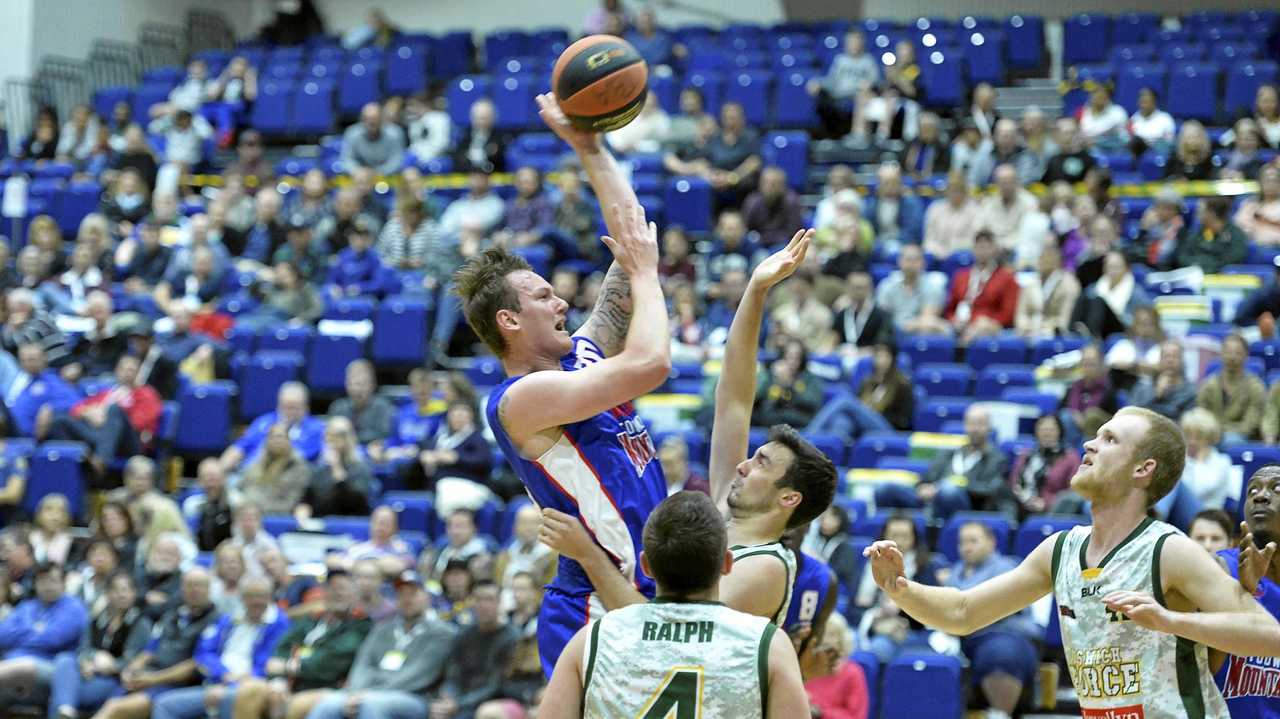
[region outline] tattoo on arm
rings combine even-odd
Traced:
[[[602,284],[599,296],[591,314],[583,327],[582,332],[597,343],[606,356],[613,356],[621,352],[628,330],[632,314],[631,290],[627,273],[615,262],[610,268]]]

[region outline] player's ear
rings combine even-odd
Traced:
[[[644,574],[652,579],[654,578],[653,572],[652,572],[646,555],[642,550],[639,557],[640,568],[644,573]]]
[[[1156,459],[1149,458],[1136,465],[1133,476],[1141,488],[1145,489],[1149,487],[1154,478],[1154,474],[1157,464]]]
[[[778,500],[780,505],[784,508],[792,510],[796,509],[803,502],[803,493],[793,489],[788,489],[781,493]]]
[[[519,320],[515,313],[506,309],[501,309],[496,314],[496,322],[499,329],[514,331],[519,329]]]
[[[721,574],[727,576],[731,571],[734,562],[732,553],[728,550],[725,550],[721,571]]]

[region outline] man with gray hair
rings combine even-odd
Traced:
[[[886,243],[891,250],[903,244],[916,244],[922,240],[924,210],[918,197],[906,191],[903,182],[901,168],[896,162],[882,163],[877,172],[877,185],[875,197],[869,200],[865,215],[875,229],[877,243]]]
[[[983,141],[969,169],[968,178],[969,184],[974,187],[984,187],[991,181],[996,167],[1002,164],[1011,164],[1017,169],[1019,181],[1024,184],[1037,180],[1040,176],[1031,174],[1035,171],[1034,159],[1027,153],[1022,145],[1017,124],[1011,119],[1003,118],[996,121],[992,137]]]
[[[59,368],[66,364],[70,356],[66,338],[58,328],[53,317],[42,310],[33,291],[26,288],[14,288],[7,293],[5,322],[0,328],[0,347],[14,355],[18,354],[18,346],[27,343],[34,343],[40,346],[48,363]]]
[[[182,514],[176,502],[166,494],[156,490],[156,466],[154,460],[142,455],[136,455],[128,459],[123,470],[123,486],[107,493],[106,501],[122,504],[129,509],[135,527],[143,526],[141,513],[144,506],[152,506],[151,502],[171,504],[173,513]]]
[[[290,440],[302,456],[309,461],[314,461],[319,454],[323,444],[324,422],[309,413],[309,392],[306,386],[300,382],[293,381],[282,384],[278,392],[277,409],[256,418],[242,436],[220,456],[224,471],[231,472],[252,462],[263,449],[270,429],[277,423],[284,423],[288,428]]]
[[[342,162],[348,171],[356,167],[371,168],[384,175],[397,172],[400,168],[407,143],[402,130],[393,123],[384,121],[381,106],[376,102],[369,102],[361,110],[359,123],[350,126],[343,134]]]

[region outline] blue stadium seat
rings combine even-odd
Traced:
[[[298,531],[298,523],[292,515],[284,514],[286,515],[263,515],[263,529],[275,538],[285,533]]]
[[[993,31],[976,31],[966,34],[962,41],[962,47],[968,70],[969,83],[987,82],[995,85],[1004,84],[1005,74],[1005,52],[1003,35]]]
[[[470,75],[457,78],[450,83],[447,90],[448,110],[452,122],[458,127],[470,127],[470,106],[481,97],[486,97],[490,96],[491,78],[487,76],[477,75]]]
[[[429,48],[421,42],[398,42],[390,48],[387,57],[386,77],[387,91],[393,94],[410,95],[419,92],[427,86],[428,73],[428,64],[430,56]]]
[[[939,363],[952,363],[955,358],[955,343],[952,337],[932,335],[904,335],[899,340],[900,351],[911,359],[912,366],[930,362]]]
[[[385,493],[380,500],[381,505],[387,506],[397,513],[400,529],[422,532],[433,540],[441,536],[443,528],[436,511],[431,493],[423,492],[398,491]]]
[[[1131,113],[1136,111],[1138,97],[1142,88],[1151,87],[1160,97],[1167,83],[1167,73],[1164,67],[1143,62],[1121,64],[1115,87],[1115,101]]]
[[[364,343],[358,338],[352,336],[330,335],[320,334],[311,340],[309,350],[305,379],[312,392],[321,395],[336,395],[344,392],[345,369],[351,362],[364,357]]]
[[[338,110],[344,116],[357,116],[364,105],[371,102],[379,101],[382,95],[381,80],[382,67],[380,63],[369,61],[356,61],[351,63],[341,75],[338,87]]]
[[[1192,118],[1211,122],[1217,111],[1217,89],[1219,73],[1217,66],[1207,63],[1189,63],[1174,65],[1168,81],[1168,85],[1164,97],[1165,109],[1176,118],[1185,119]]]
[[[97,211],[103,189],[101,185],[95,180],[76,180],[71,182],[63,196],[55,218],[64,234],[74,236],[77,232],[80,223],[86,215]]]
[[[315,79],[303,82],[293,99],[291,125],[293,132],[302,135],[324,134],[333,131],[335,122],[334,105],[335,86],[332,80]]]
[[[499,130],[521,130],[532,126],[537,117],[537,111],[534,99],[537,82],[533,75],[510,75],[496,80],[492,87],[492,94],[496,112],[495,125]]]
[[[1044,32],[1043,17],[1028,15],[1012,15],[1005,22],[1003,27],[1008,43],[1008,61],[1011,69],[1026,70],[1038,68],[1044,60]]]
[[[1155,60],[1155,46],[1143,44],[1124,44],[1113,46],[1108,55],[1108,61],[1119,65],[1123,71],[1123,64],[1139,62],[1151,63]]]
[[[713,71],[695,71],[686,74],[684,87],[696,89],[703,94],[705,108],[707,112],[718,116],[719,109],[724,99],[725,85],[725,78],[721,72]]]
[[[280,326],[261,334],[258,339],[257,347],[258,351],[278,351],[295,352],[307,357],[309,346],[316,331],[310,326]]]
[[[964,80],[962,56],[958,50],[949,49],[935,49],[924,54],[920,63],[924,104],[934,107],[954,107],[963,102],[967,91]]]
[[[1044,414],[1049,414],[1055,412],[1060,402],[1056,395],[1037,391],[1034,387],[1022,387],[1017,386],[1005,388],[999,398],[1005,402],[1035,406]]]
[[[493,387],[501,383],[505,378],[504,371],[499,360],[491,356],[482,356],[474,359],[466,371],[467,378],[474,386],[486,388]]]
[[[712,48],[694,49],[688,56],[685,62],[686,72],[706,72],[723,73],[729,71],[732,65],[727,52]]]
[[[403,366],[412,366],[422,363],[427,339],[428,311],[427,303],[423,299],[405,295],[397,295],[385,299],[375,314],[371,357],[380,366],[384,364]]]
[[[1008,388],[1019,387],[1035,388],[1034,368],[1028,365],[1016,365],[992,364],[983,369],[978,379],[975,394],[979,400],[995,400],[1000,399]]]
[[[1188,42],[1184,43],[1171,43],[1161,48],[1159,53],[1161,61],[1168,64],[1187,62],[1200,62],[1206,58],[1207,50],[1204,44],[1197,42]]]
[[[973,342],[968,349],[968,363],[976,369],[980,370],[992,364],[1024,364],[1027,360],[1029,349],[1025,339],[1016,335],[999,335],[1001,336],[983,338]]]
[[[817,123],[814,98],[808,93],[806,88],[810,75],[802,71],[795,71],[783,74],[776,88],[774,99],[774,122],[777,126],[787,128],[809,128]]]
[[[929,460],[906,457],[887,456],[879,459],[876,464],[876,469],[901,470],[915,473],[918,477],[923,477],[928,471],[930,464]]]
[[[503,509],[496,531],[495,538],[500,546],[506,546],[514,536],[514,526],[518,512],[525,506],[529,506],[533,504],[526,495],[520,494],[508,501]]]
[[[1068,18],[1064,24],[1064,38],[1063,63],[1069,65],[1084,62],[1099,62],[1105,59],[1107,49],[1110,45],[1110,32],[1111,18],[1104,15],[1081,13]]]
[[[342,71],[343,64],[340,59],[327,59],[325,60],[313,60],[307,67],[305,80],[322,80],[335,83]]]
[[[196,456],[221,453],[228,444],[233,418],[233,401],[239,390],[234,382],[219,381],[209,384],[188,386],[181,390],[178,399],[179,409],[177,435],[174,445],[179,454]]]
[[[29,471],[30,480],[22,499],[21,505],[28,515],[34,517],[40,500],[50,494],[62,494],[67,498],[72,517],[79,521],[87,520],[84,501],[85,481],[82,476],[81,465],[85,458],[85,447],[82,443],[53,441],[44,443],[37,447],[30,458]]]
[[[945,524],[939,536],[937,549],[953,562],[959,560],[958,547],[958,537],[960,528],[967,523],[978,521],[990,528],[995,535],[997,553],[1007,553],[1013,531],[1013,522],[1009,516],[999,512],[978,512],[962,511],[955,514]]]
[[[233,359],[233,373],[241,389],[240,404],[240,418],[246,421],[250,421],[276,408],[278,390],[283,383],[297,380],[305,358],[299,353],[278,351],[264,352],[260,350],[250,357],[239,362]]]
[[[725,100],[736,102],[742,105],[748,124],[755,126],[765,125],[768,117],[770,89],[772,82],[772,74],[768,72],[754,71],[746,71],[730,74],[725,93]]]
[[[910,434],[875,432],[869,432],[862,435],[855,443],[849,458],[850,466],[857,468],[873,468],[877,466],[881,458],[890,456],[907,457],[910,453]]]
[[[300,61],[294,60],[289,60],[285,61],[278,61],[271,64],[264,68],[261,74],[264,80],[276,80],[296,82],[302,74],[302,65]]]
[[[855,522],[851,523],[849,533],[852,536],[866,537],[872,539],[879,537],[888,519],[895,516],[908,516],[913,520],[918,538],[926,536],[927,521],[924,513],[920,511],[896,511],[890,512],[881,512],[861,518]]]
[[[915,385],[922,388],[930,396],[962,397],[971,395],[976,372],[967,365],[952,363],[925,363],[916,366],[913,375]]]
[[[368,517],[350,516],[328,516],[323,518],[324,533],[337,536],[348,536],[357,542],[369,540],[369,521]]]
[[[1208,59],[1224,66],[1229,66],[1241,62],[1246,62],[1257,57],[1258,49],[1254,42],[1218,42],[1211,46]]]
[[[1116,44],[1127,43],[1142,43],[1150,40],[1160,25],[1160,16],[1154,13],[1142,13],[1130,12],[1118,16],[1113,19],[1111,41]]]
[[[762,145],[762,155],[765,162],[782,168],[787,176],[789,185],[794,189],[802,190],[807,182],[809,137],[807,132],[799,131],[769,133]]]
[[[697,176],[675,177],[669,181],[664,195],[665,201],[666,220],[668,224],[679,224],[690,232],[708,232],[712,227],[712,191],[709,183]]]
[[[674,77],[671,73],[657,74],[652,72],[649,77],[649,88],[658,98],[663,110],[671,114],[679,113],[679,103],[678,98],[680,90]]]
[[[139,122],[145,125],[149,120],[149,111],[152,106],[165,101],[173,86],[168,83],[148,83],[140,86],[135,89],[132,96],[132,112],[134,121]]]
[[[1258,87],[1264,84],[1276,83],[1277,77],[1277,63],[1269,61],[1247,62],[1236,65],[1227,72],[1223,109],[1227,116],[1234,117],[1243,112],[1252,112]]]
[[[913,426],[917,431],[932,432],[942,431],[943,425],[950,421],[958,421],[963,419],[964,412],[971,403],[970,399],[940,398],[931,398],[922,405],[917,404]]]
[[[445,78],[458,76],[473,71],[472,60],[475,56],[474,42],[471,30],[459,30],[446,33],[436,39],[434,44],[433,67],[436,75]]]
[[[846,462],[847,443],[841,436],[831,434],[813,433],[806,432],[802,435],[819,450],[825,454],[836,466],[844,466]]]
[[[289,108],[296,89],[295,84],[279,81],[270,81],[259,84],[258,94],[250,113],[249,123],[263,134],[270,136],[280,136],[288,133]]]
[[[487,65],[492,72],[500,62],[506,58],[529,54],[534,48],[530,48],[530,39],[523,31],[494,31],[484,37],[484,48]]]
[[[1268,373],[1280,368],[1280,340],[1273,340],[1269,341],[1261,341],[1253,343],[1248,350],[1251,357],[1261,358],[1264,362],[1265,368]]]
[[[1045,514],[1031,516],[1024,520],[1019,527],[1014,539],[1013,554],[1018,557],[1023,558],[1027,556],[1048,537],[1059,531],[1066,531],[1072,527],[1087,524],[1089,520],[1085,517],[1076,515],[1061,515]]]
[[[100,117],[111,118],[115,104],[121,101],[132,102],[133,88],[126,86],[111,86],[100,88],[94,92],[92,98],[93,109]]]
[[[961,681],[962,668],[960,660],[953,656],[929,653],[904,653],[889,663],[884,672],[881,719],[916,719],[927,716],[931,719],[960,719],[964,708],[964,688]]]
[[[878,657],[874,653],[867,651],[856,651],[850,656],[851,660],[857,662],[863,671],[868,693],[867,718],[880,718],[881,668]],[[852,601],[849,605],[852,609]]]

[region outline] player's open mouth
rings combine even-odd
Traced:
[[[555,327],[557,331],[566,331],[566,320],[562,319],[556,322]]]

